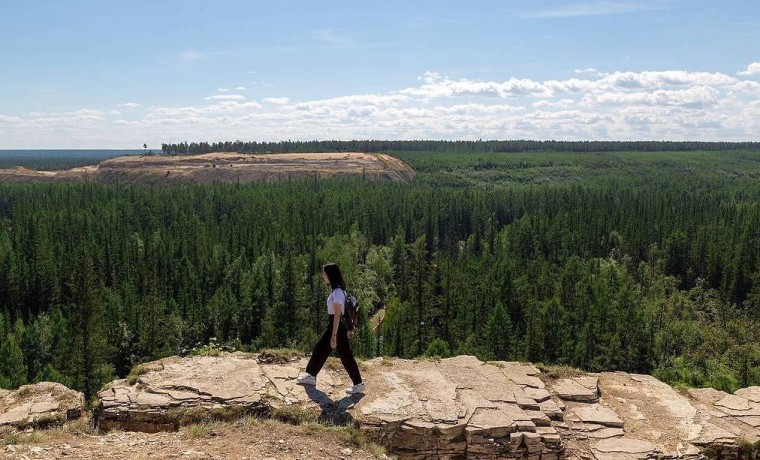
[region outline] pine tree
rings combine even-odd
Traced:
[[[27,383],[27,368],[24,361],[23,351],[21,349],[14,333],[8,333],[0,346],[0,387],[7,389],[14,389]]]
[[[484,334],[486,341],[486,346],[491,357],[497,360],[509,360],[513,355],[513,330],[511,321],[501,302],[498,302],[489,315],[484,330]]]

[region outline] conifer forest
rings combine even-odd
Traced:
[[[516,360],[575,367],[590,371],[613,370],[652,374],[673,385],[712,387],[728,391],[760,383],[760,152],[755,145],[654,145],[571,147],[532,144],[484,147],[474,143],[422,144],[389,142],[377,147],[402,159],[418,172],[411,182],[370,181],[359,178],[313,179],[264,184],[160,187],[80,184],[0,184],[0,387],[9,388],[41,380],[58,381],[92,396],[106,381],[127,375],[135,364],[171,355],[199,353],[211,344],[249,351],[284,347],[309,351],[326,325],[326,289],[319,274],[322,264],[331,260],[342,266],[349,289],[360,298],[361,327],[352,345],[358,355],[414,357],[471,354],[486,360]],[[264,146],[262,151],[321,149],[305,142],[281,147]],[[166,144],[164,152],[184,154],[190,146]]]

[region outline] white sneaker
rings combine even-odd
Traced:
[[[306,374],[296,379],[296,383],[300,385],[308,385],[315,386],[316,384],[316,377],[313,376],[307,373]]]
[[[351,394],[353,394],[364,393],[365,389],[365,384],[363,383],[359,383],[347,389],[346,388],[346,393]]]

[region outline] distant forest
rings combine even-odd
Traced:
[[[84,391],[89,398],[108,380],[126,375],[138,363],[180,353],[207,353],[214,342],[245,350],[287,346],[309,352],[325,324],[325,288],[318,273],[322,262],[337,261],[361,303],[362,326],[353,346],[362,357],[472,354],[488,360],[520,360],[576,367],[591,371],[618,370],[652,374],[672,384],[730,389],[760,384],[760,151],[722,152],[531,153],[403,152],[396,154],[419,172],[412,182],[365,181],[359,178],[310,179],[267,184],[155,187],[78,184],[0,184],[0,386],[10,389],[31,381],[54,380]],[[373,334],[368,318],[385,308],[383,325]]]
[[[329,141],[289,141],[269,142],[239,141],[222,142],[162,143],[162,152],[169,155],[200,154],[215,152],[259,153],[276,153],[341,152],[345,151],[358,152],[417,151],[422,152],[598,152],[631,151],[651,152],[760,150],[760,142],[693,142],[649,141],[543,141],[523,140],[447,141],[434,140],[392,141],[373,140]]]

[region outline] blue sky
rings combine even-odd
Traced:
[[[760,118],[760,3],[749,1],[632,0],[628,1],[389,1],[379,2],[295,1],[262,2],[244,1],[3,1],[0,5],[0,57],[0,148],[132,148],[145,142],[156,148],[162,141],[247,139],[254,140],[349,138],[649,139],[758,140]]]

